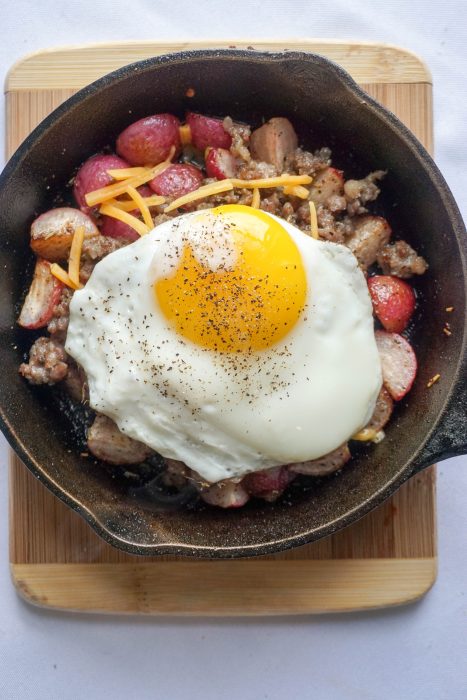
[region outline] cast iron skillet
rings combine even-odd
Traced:
[[[191,51],[154,58],[124,67],[84,88],[44,120],[17,150],[0,179],[1,349],[2,380],[0,391],[1,423],[9,442],[36,477],[88,521],[106,541],[131,553],[152,555],[159,553],[184,554],[208,557],[236,557],[263,554],[310,542],[349,525],[392,494],[404,481],[429,464],[467,451],[466,388],[467,368],[465,310],[467,281],[465,229],[457,208],[443,178],[424,149],[393,115],[369,98],[342,69],[320,56],[296,52],[264,53],[241,50]],[[391,223],[396,235],[408,240],[430,263],[429,271],[416,284],[420,304],[411,337],[421,366],[414,388],[398,407],[382,444],[361,449],[340,475],[292,488],[289,496],[275,505],[254,503],[235,511],[165,507],[161,502],[151,507],[126,489],[123,479],[112,479],[108,471],[79,456],[79,439],[66,410],[51,390],[31,388],[16,371],[33,338],[14,325],[29,278],[25,263],[32,258],[28,247],[29,227],[35,215],[53,206],[55,193],[64,191],[71,174],[84,159],[112,142],[125,125],[151,113],[172,112],[182,116],[186,108],[215,115],[228,115],[255,125],[272,116],[289,116],[307,147],[332,146],[335,166],[345,168],[347,176],[358,177],[373,169],[388,169],[379,206]],[[429,390],[425,387],[428,379],[439,372],[442,379]],[[446,319],[451,323],[452,337],[446,338],[442,331]],[[196,91],[192,99],[185,97],[189,86]],[[446,306],[456,307],[447,317]]]

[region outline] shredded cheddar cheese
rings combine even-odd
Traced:
[[[127,186],[127,192],[128,194],[140,210],[144,221],[150,230],[153,228],[154,224],[148,207],[140,193],[132,186]]]
[[[369,428],[363,428],[362,430],[352,436],[351,440],[362,441],[371,441],[375,439],[377,434],[376,430]]]
[[[135,207],[135,203],[132,199],[128,200],[115,200],[111,199],[105,203],[110,204],[124,211],[129,212],[134,211]],[[148,197],[142,197],[144,204],[148,207],[157,206],[165,203],[166,199],[164,197],[157,195],[153,195]]]
[[[110,203],[106,202],[100,207],[99,211],[101,214],[109,216],[119,220],[125,223],[138,232],[141,236],[146,234],[151,230],[152,226],[150,227],[138,218],[127,212],[126,212]]]
[[[245,180],[233,178],[229,181],[232,183],[233,187],[250,189],[259,188],[294,187],[293,186],[310,184],[312,182],[312,178],[307,175],[292,175],[284,174],[276,177],[264,178],[249,180]]]
[[[309,190],[304,187],[300,185],[294,186],[286,186],[283,188],[284,194],[298,197],[302,199],[308,199],[309,195]]]
[[[431,388],[440,378],[442,376],[438,373],[439,374],[435,374],[427,383],[427,388]]]
[[[128,186],[136,188],[151,180],[162,172],[171,165],[171,160],[176,150],[172,146],[167,160],[152,168],[144,169],[144,173],[109,185],[94,191],[90,192],[85,195],[86,204],[91,208],[110,199],[114,199],[126,192]]]
[[[150,168],[140,167],[128,167],[130,168],[112,169],[107,170],[107,174],[117,181],[127,180],[136,176],[142,175],[150,171]]]
[[[56,263],[52,263],[50,267],[51,274],[55,277],[61,282],[67,286],[75,290],[80,289],[84,286],[80,283],[77,284],[71,280],[68,274],[61,266]]]
[[[68,269],[68,276],[73,283],[78,286],[80,283],[79,279],[80,263],[81,254],[84,237],[84,226],[80,226],[75,229],[72,241],[69,258]]]
[[[310,212],[310,233],[313,238],[317,239],[319,238],[318,227],[316,208],[314,202],[310,200],[309,204]]]
[[[191,130],[190,126],[187,124],[180,126],[179,129],[180,138],[182,145],[186,145],[191,143],[192,139]]]
[[[167,213],[172,211],[183,205],[217,194],[233,189],[232,181],[228,180],[222,180],[202,186],[196,190],[188,193],[176,199],[165,208],[164,212]]]
[[[251,204],[252,207],[258,209],[260,208],[260,196],[259,189],[254,187],[253,191],[253,195],[252,199]]]

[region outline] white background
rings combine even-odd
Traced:
[[[7,486],[6,447],[2,442],[0,478],[0,700],[26,699],[161,698],[165,700],[240,698],[244,700],[291,698],[378,700],[464,700],[467,696],[467,600],[466,596],[467,458],[459,458],[443,463],[439,470],[438,495],[439,539],[439,576],[434,588],[420,603],[404,608],[360,614],[270,619],[145,619],[58,614],[31,608],[18,599],[9,580],[7,540]],[[50,46],[123,39],[181,40],[219,38],[338,38],[390,42],[412,49],[426,61],[434,78],[436,159],[452,189],[465,216],[467,207],[467,119],[465,114],[467,53],[466,8],[463,0],[428,1],[424,0],[360,0],[357,4],[345,0],[275,2],[179,0],[85,0],[81,2],[4,0],[0,17],[0,73],[4,76],[11,63],[26,53]]]

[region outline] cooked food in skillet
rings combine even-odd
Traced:
[[[153,115],[129,125],[117,138],[116,153],[97,154],[83,164],[74,177],[73,191],[77,207],[63,207],[43,213],[31,225],[31,246],[37,258],[33,280],[18,321],[26,329],[42,329],[20,371],[33,384],[61,384],[75,401],[90,405],[95,415],[86,435],[90,455],[135,474],[156,460],[164,484],[177,490],[192,484],[206,503],[224,507],[242,507],[252,496],[274,501],[298,475],[325,476],[342,468],[351,457],[350,441],[381,441],[394,404],[409,392],[417,371],[415,354],[404,334],[417,302],[408,278],[425,272],[428,264],[404,241],[392,241],[389,221],[368,212],[385,173],[377,170],[361,180],[348,179],[332,165],[328,147],[311,153],[300,147],[292,124],[286,118],[274,118],[253,131],[247,125],[191,113],[183,126],[172,114]]]

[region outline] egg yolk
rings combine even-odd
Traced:
[[[232,240],[234,252],[234,262],[213,270],[207,265],[200,262],[190,244],[185,244],[179,263],[173,274],[155,282],[155,293],[160,309],[178,334],[202,347],[219,352],[252,352],[270,347],[286,336],[297,322],[304,308],[307,291],[306,274],[298,248],[284,227],[274,219],[262,211],[241,205],[225,205],[209,210],[209,215],[221,218],[223,229]],[[205,235],[213,235],[207,229]]]

